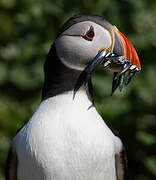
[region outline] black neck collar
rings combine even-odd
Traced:
[[[42,100],[44,100],[48,98],[53,97],[60,94],[70,91],[74,90],[74,88],[79,77],[81,73],[81,71],[71,69],[65,66],[59,59],[57,55],[55,45],[53,44],[47,56],[44,66],[44,76],[45,76],[44,80],[44,84],[42,92]],[[86,86],[88,87],[83,89],[86,90],[89,98],[92,100],[92,92],[93,94],[92,87],[92,86],[91,79]]]

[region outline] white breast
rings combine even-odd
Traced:
[[[115,169],[114,156],[116,152],[116,139],[97,112],[94,107],[89,108],[91,103],[85,93],[80,90],[76,95],[75,99],[73,101],[73,94],[71,93],[55,96],[57,97],[50,98],[42,102],[37,110],[31,119],[14,138],[13,145],[16,149],[18,157],[18,180],[70,180],[116,180],[115,173]]]

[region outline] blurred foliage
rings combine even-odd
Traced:
[[[0,179],[4,180],[4,169],[6,156],[12,139],[15,134],[17,129],[27,122],[39,104],[40,102],[41,89],[43,82],[43,64],[47,53],[61,25],[71,16],[78,13],[89,13],[102,15],[113,24],[115,24],[131,41],[135,45],[141,61],[142,67],[142,71],[136,76],[128,87],[125,87],[122,93],[116,92],[113,97],[110,96],[112,76],[112,73],[99,68],[94,74],[93,78],[95,93],[95,99],[96,105],[99,111],[108,125],[118,130],[126,147],[129,167],[127,180],[151,180],[156,179],[156,87],[156,62],[155,58],[156,46],[156,0],[102,0],[77,0],[73,1],[69,0],[48,0],[44,1],[40,0],[0,0]]]

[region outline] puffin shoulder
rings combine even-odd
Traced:
[[[5,176],[6,180],[17,180],[17,169],[18,161],[16,152],[15,148],[11,147],[9,151],[6,163],[5,174]]]
[[[9,150],[6,162],[5,173],[5,179],[8,180],[17,180],[17,173],[18,159],[15,147],[12,146],[14,145],[12,145]],[[16,135],[17,135],[19,131],[23,128],[23,126],[17,130]]]
[[[121,139],[117,136],[115,136],[115,165],[117,180],[124,180],[126,179],[127,163],[127,158],[125,148],[122,142],[121,143]]]

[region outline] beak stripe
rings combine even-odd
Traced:
[[[130,52],[131,52],[129,44],[129,40],[118,30],[118,32],[122,38],[122,41],[124,45],[124,56],[125,56],[127,60],[131,60],[130,57]]]
[[[129,40],[118,30],[118,32],[120,35],[121,38],[122,36],[122,41],[124,48],[124,55],[128,61],[129,60],[133,65],[136,65],[139,69],[140,71],[141,69],[141,67],[139,59],[137,54],[133,46]]]

